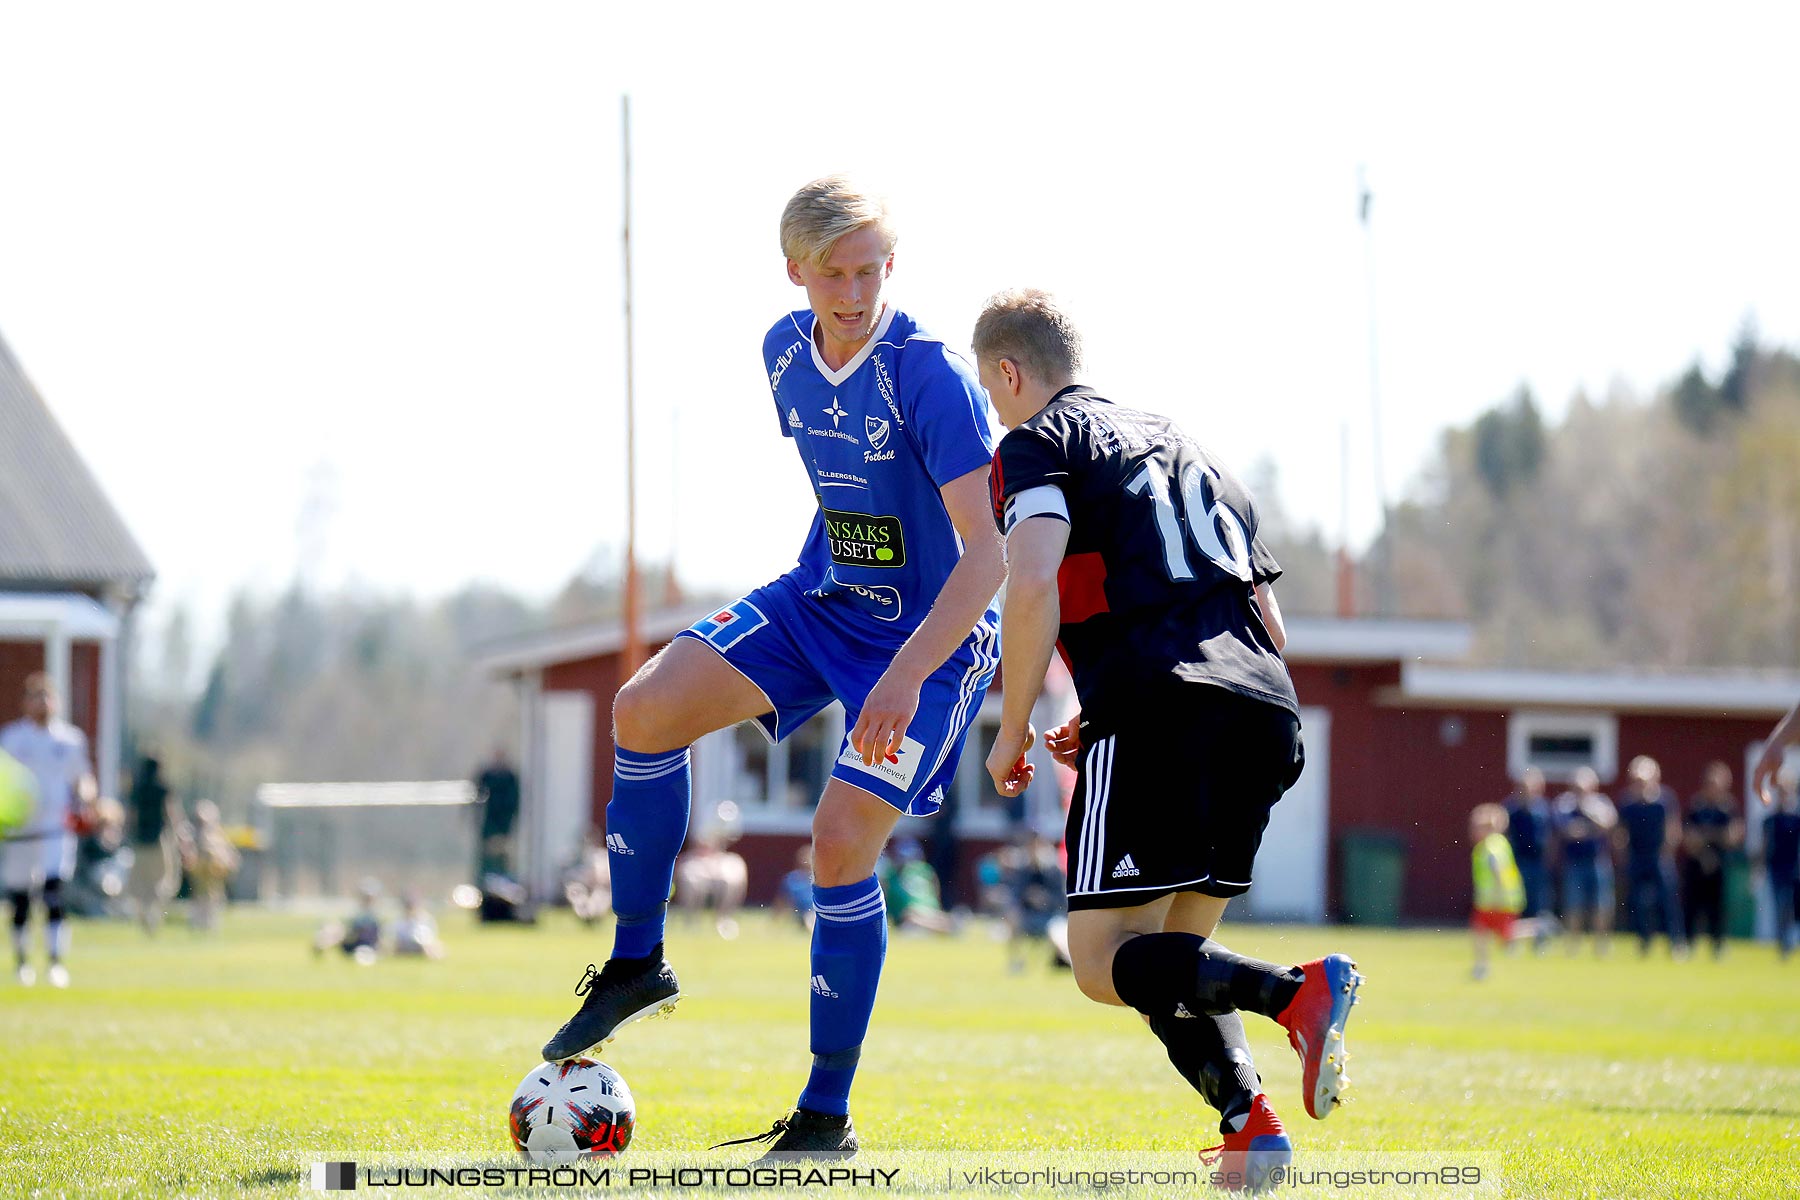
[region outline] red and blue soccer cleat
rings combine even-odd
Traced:
[[[1212,1170],[1212,1183],[1225,1190],[1238,1191],[1258,1191],[1283,1183],[1283,1173],[1292,1161],[1292,1145],[1279,1118],[1271,1108],[1264,1095],[1258,1093],[1243,1128],[1235,1133],[1225,1132],[1223,1144],[1200,1152],[1201,1161]]]
[[[1303,1068],[1303,1093],[1308,1114],[1316,1119],[1323,1119],[1342,1102],[1341,1094],[1350,1084],[1344,1073],[1347,1061],[1343,1032],[1363,979],[1349,958],[1339,953],[1301,965],[1305,976],[1299,991],[1276,1020],[1288,1033],[1290,1043],[1300,1057]]]

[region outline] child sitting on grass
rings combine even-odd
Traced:
[[[323,925],[314,939],[313,948],[316,955],[334,947],[364,966],[371,964],[378,958],[381,933],[381,928],[376,905],[382,893],[381,883],[373,878],[365,878],[358,887],[359,907],[349,921],[331,920]]]

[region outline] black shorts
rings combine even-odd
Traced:
[[[1082,747],[1077,760],[1078,781],[1066,828],[1069,909],[1133,907],[1172,893],[1191,891],[1219,897],[1239,896],[1251,885],[1252,865],[1274,804],[1299,777],[1305,761],[1298,719],[1288,709],[1206,684],[1181,684],[1148,698],[1142,707],[1105,723],[1114,732]]]

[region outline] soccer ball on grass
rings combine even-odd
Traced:
[[[608,1065],[585,1057],[542,1064],[528,1072],[517,1088],[510,1107],[509,1127],[514,1146],[534,1161],[563,1161],[585,1156],[609,1157],[625,1150],[633,1135],[636,1105],[623,1078]]]

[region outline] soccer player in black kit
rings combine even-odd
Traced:
[[[1285,634],[1270,585],[1281,570],[1259,539],[1252,496],[1220,462],[1166,418],[1115,404],[1075,381],[1081,368],[1080,336],[1050,295],[1015,290],[990,298],[975,327],[974,346],[980,378],[1009,432],[999,444],[990,478],[996,519],[1006,537],[1009,573],[1003,617],[1004,716],[986,766],[1003,795],[1018,795],[1033,773],[1022,757],[1036,737],[1028,722],[1054,645],[1060,649],[1077,683],[1081,713],[1045,738],[1052,753],[1079,773],[1067,831],[1070,952],[1078,984],[1089,998],[1141,1012],[1183,1077],[1219,1112],[1226,1186],[1265,1187],[1291,1156],[1291,1142],[1261,1089],[1239,1013],[1255,1012],[1281,1023],[1302,1062],[1305,1108],[1315,1119],[1328,1116],[1345,1084],[1343,1030],[1362,978],[1343,954],[1285,968],[1236,955],[1211,939],[1228,899],[1245,892],[1270,810],[1304,765],[1295,693],[1280,652]]]

